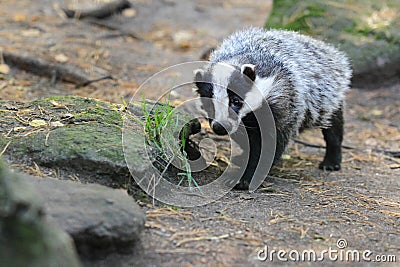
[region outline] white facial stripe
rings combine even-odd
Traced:
[[[229,115],[229,99],[227,89],[229,83],[229,79],[232,75],[235,70],[233,67],[226,64],[215,64],[212,70],[213,94],[213,100],[215,115],[214,119],[218,121],[222,121],[227,119]]]
[[[244,102],[245,103],[243,107],[239,112],[239,118],[241,119],[247,115],[249,113],[261,107],[261,106],[263,102],[266,98],[271,90],[275,79],[275,76],[271,76],[273,77],[261,78],[257,77],[250,91],[246,93],[245,97]]]
[[[214,113],[215,118],[213,118],[217,121],[226,121],[229,115],[228,108],[229,110],[229,97],[226,101],[226,99],[223,99],[223,101],[215,99],[213,99],[213,102],[215,114]]]

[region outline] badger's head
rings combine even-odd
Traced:
[[[266,96],[272,85],[273,78],[261,78],[256,75],[256,66],[251,64],[244,64],[240,66],[234,66],[223,63],[213,63],[202,69],[198,69],[194,71],[194,82],[196,86],[196,91],[202,99],[202,107],[208,114],[210,126],[214,132],[219,135],[233,134],[237,131],[242,119],[260,107],[264,101]]]

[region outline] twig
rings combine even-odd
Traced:
[[[113,15],[117,13],[121,13],[123,10],[131,7],[131,3],[129,1],[125,0],[116,0],[118,1],[111,2],[94,9],[90,10],[73,10],[65,8],[62,8],[62,9],[68,18],[82,19],[89,18],[103,19]]]
[[[111,23],[94,19],[88,19],[87,22],[96,26],[102,27],[107,29],[116,31],[120,33],[120,36],[126,36],[139,40],[143,40],[142,36],[141,38],[137,33],[131,31],[127,31],[127,30],[121,28],[120,25],[115,25]]]
[[[371,151],[376,152],[382,153],[392,157],[399,158],[400,158],[400,151],[393,151],[381,149],[371,148],[369,148]],[[307,142],[299,139],[293,138],[293,142],[298,143],[309,147],[318,148],[326,148],[326,146],[318,145]],[[350,150],[356,150],[361,151],[365,150],[365,149],[353,147],[351,146],[342,145],[342,148]]]
[[[5,146],[1,152],[0,153],[0,157],[3,155],[12,141],[9,141]]]
[[[228,238],[231,236],[228,234],[222,234],[224,235],[216,236],[202,236],[190,238],[186,238],[181,240],[176,243],[176,247],[177,245],[178,247],[186,243],[196,241],[208,240],[211,241]]]
[[[76,84],[84,83],[89,81],[89,78],[82,74],[83,70],[79,69],[75,66],[65,65],[49,62],[41,58],[37,57],[34,58],[29,56],[16,55],[16,54],[4,51],[3,53],[4,61],[8,64],[23,70],[27,71],[36,75],[49,77],[53,80],[58,78],[64,81],[69,82]]]
[[[49,130],[45,137],[45,146],[48,147],[49,145],[48,146],[48,141],[50,133],[50,130]]]
[[[182,249],[176,248],[172,250],[162,249],[157,249],[156,248],[155,253],[162,254],[181,254],[179,253],[188,254],[197,254],[201,255],[206,256],[207,254],[198,250],[188,249]]]
[[[296,143],[301,144],[305,146],[316,148],[325,148],[325,146],[313,144],[305,141],[299,140],[301,139],[295,139],[294,137],[293,141]]]
[[[96,79],[90,80],[87,81],[76,85],[75,88],[78,89],[82,87],[83,87],[87,86],[91,84],[99,81],[108,79],[115,80],[115,78],[110,75],[107,75]]]
[[[317,148],[326,148],[326,146],[313,144],[299,139],[293,138],[293,140],[296,144],[297,143],[310,147]],[[342,145],[342,148],[351,150],[355,149],[359,149],[354,147]]]
[[[380,152],[392,157],[399,158],[400,158],[400,151],[393,151],[378,149],[371,149],[376,152]]]

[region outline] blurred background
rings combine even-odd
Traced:
[[[28,100],[55,95],[73,94],[101,99],[121,103],[121,97],[127,98],[144,80],[165,67],[182,62],[197,60],[209,49],[216,46],[225,36],[234,31],[250,25],[263,26],[272,6],[272,1],[237,0],[219,1],[205,0],[201,1],[145,0],[126,1],[96,0],[74,0],[52,1],[47,0],[21,1],[2,0],[0,6],[0,49],[6,53],[28,57],[28,60],[43,60],[47,65],[58,64],[67,67],[72,74],[79,74],[77,78],[72,78],[66,81],[55,75],[34,75],[36,70],[20,68],[13,68],[0,75],[0,99]],[[85,79],[96,79],[110,76],[114,79],[105,79],[77,89],[74,88]],[[96,17],[96,13],[84,17],[84,11],[103,10],[108,16]],[[76,11],[75,18],[67,18],[68,11]],[[26,60],[19,65],[26,65]],[[155,96],[160,92],[154,91]]]

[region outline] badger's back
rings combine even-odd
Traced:
[[[248,63],[256,65],[257,76],[261,78],[274,76],[278,78],[266,99],[278,99],[282,95],[289,95],[295,93],[294,101],[296,117],[298,116],[296,132],[307,116],[312,125],[329,126],[332,113],[342,105],[345,91],[349,88],[351,73],[350,64],[345,54],[328,44],[294,32],[277,30],[264,30],[260,28],[250,28],[235,33],[223,41],[220,47],[210,55],[210,62],[223,62],[239,66]],[[293,86],[283,86],[288,82]]]

